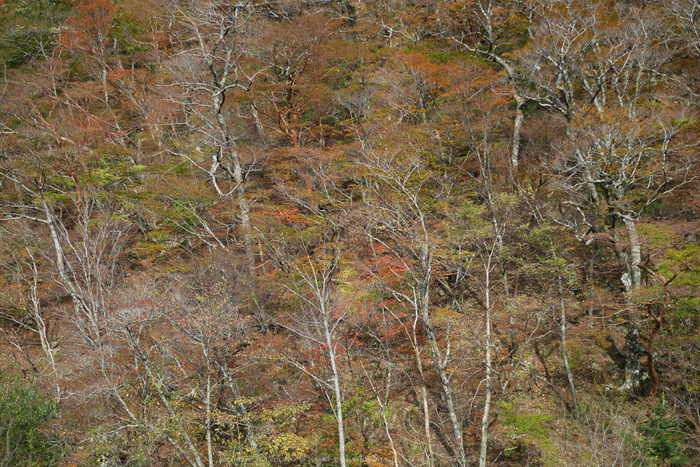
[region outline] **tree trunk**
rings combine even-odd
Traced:
[[[486,467],[488,443],[489,436],[488,431],[492,422],[490,419],[490,413],[492,393],[492,326],[491,311],[488,270],[487,269],[485,296],[484,304],[485,312],[485,331],[486,335],[485,352],[486,378],[485,400],[484,405],[481,426],[481,440],[479,458],[479,467]]]
[[[557,272],[557,280],[558,294],[560,313],[560,331],[561,343],[562,359],[568,382],[572,400],[572,412],[576,420],[580,416],[579,412],[576,392],[573,375],[568,358],[567,348],[566,325],[567,321],[566,312],[566,306],[564,298],[564,291],[562,279],[562,273],[559,269]],[[552,256],[555,262],[557,262],[557,256],[552,239],[550,238],[550,245],[552,252]]]
[[[420,393],[422,409],[424,417],[424,431],[426,438],[428,453],[428,458],[427,467],[432,467],[433,463],[433,454],[430,431],[430,417],[428,401],[428,394],[424,379],[424,376],[422,364],[415,336],[415,329],[412,337],[411,335],[413,349],[420,380]]]
[[[335,408],[338,431],[339,449],[339,455],[340,467],[346,467],[345,450],[345,443],[344,426],[342,406],[342,397],[339,380],[339,375],[336,363],[336,355],[333,345],[327,311],[324,306],[322,313],[322,317],[324,330],[324,334],[333,376],[333,388],[335,400]]]
[[[639,337],[640,333],[639,324],[628,317],[626,327],[625,373],[625,381],[621,389],[627,391],[638,392],[641,384],[640,363],[640,348]],[[641,246],[639,236],[636,227],[635,219],[625,215],[621,215],[623,222],[628,234],[629,240],[629,254],[626,260],[626,282],[623,277],[623,282],[628,299],[628,306],[632,306],[631,300],[629,300],[629,294],[641,286],[641,269],[636,265],[641,264]]]
[[[523,106],[525,105],[526,99],[516,91],[513,96],[516,102],[516,114],[514,120],[514,124],[511,149],[511,162],[513,169],[517,168],[519,161],[519,157],[522,126],[524,121]]]
[[[630,245],[627,266],[627,270],[631,283],[631,289],[634,290],[638,289],[641,285],[641,276],[642,270],[637,265],[642,264],[641,246],[639,236],[636,227],[636,220],[626,215],[621,215],[623,223],[627,231]]]
[[[423,275],[421,284],[419,284],[418,296],[416,302],[419,308],[419,312],[424,325],[427,336],[434,365],[437,370],[442,392],[444,397],[455,438],[456,449],[458,454],[458,465],[462,466],[466,466],[466,455],[463,442],[462,426],[457,416],[449,382],[446,371],[446,358],[443,362],[429,314],[429,296],[432,265],[432,261],[430,249],[427,243],[422,246],[420,262]]]
[[[41,345],[43,350],[49,359],[52,371],[52,375],[55,380],[56,396],[56,402],[60,401],[62,393],[60,385],[59,375],[54,354],[54,350],[49,338],[48,331],[48,325],[42,316],[38,285],[39,283],[39,276],[37,263],[30,249],[26,249],[27,254],[31,260],[32,277],[28,292],[30,304],[30,313],[35,322]]]
[[[628,320],[626,328],[625,371],[625,381],[623,385],[620,389],[624,391],[638,392],[640,385],[640,363],[639,326],[630,320]]]
[[[204,340],[201,344],[203,355],[206,361],[207,369],[206,381],[205,406],[206,417],[205,420],[208,467],[214,467],[213,449],[212,440],[212,393],[211,362],[207,343]]]
[[[171,420],[176,424],[177,432],[183,439],[187,451],[174,439],[168,435],[169,441],[187,460],[191,467],[205,467],[200,455],[194,443],[187,433],[182,417],[174,412],[170,401],[164,392],[162,386],[162,382],[158,376],[158,372],[154,371],[148,358],[141,348],[137,338],[133,334],[130,328],[126,326],[125,331],[127,339],[138,359],[143,365],[151,384]]]
[[[251,104],[251,112],[256,130],[261,141],[265,145],[269,143],[269,140],[266,133],[265,128],[260,118],[259,112],[255,106]]]
[[[572,412],[576,420],[580,418],[576,392],[573,375],[568,359],[567,348],[566,325],[567,320],[566,315],[566,307],[563,295],[563,289],[561,276],[559,273],[558,280],[559,306],[560,306],[560,328],[561,344],[562,358],[570,390],[572,402]]]

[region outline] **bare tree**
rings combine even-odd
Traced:
[[[512,96],[515,103],[515,116],[513,122],[513,132],[511,142],[510,159],[512,167],[517,169],[521,148],[521,135],[524,118],[523,110],[527,100],[524,90],[520,89],[525,79],[518,63],[518,56],[512,52],[514,45],[522,31],[528,24],[528,16],[532,11],[517,1],[476,0],[467,2],[457,2],[449,11],[454,29],[452,39],[469,51],[483,56],[495,63],[507,74],[509,87],[505,90]]]
[[[205,3],[193,1],[169,3],[171,37],[178,50],[163,63],[171,75],[171,82],[164,87],[164,95],[180,109],[178,123],[188,129],[177,133],[178,140],[170,149],[175,155],[182,156],[207,175],[218,196],[227,202],[236,203],[241,240],[248,262],[251,297],[256,298],[254,238],[251,226],[250,201],[246,195],[246,179],[250,171],[257,167],[256,160],[245,161],[239,148],[239,142],[243,135],[239,130],[242,120],[238,118],[238,110],[234,104],[235,92],[249,90],[257,73],[248,74],[242,64],[249,39],[247,33],[255,19],[257,8],[251,1],[219,0]],[[256,312],[263,325],[265,320],[261,305],[256,301]],[[205,236],[212,240],[211,232],[204,221]],[[229,247],[216,240],[218,247]]]
[[[437,264],[436,253],[442,246],[435,228],[437,220],[433,215],[433,206],[448,195],[449,185],[442,186],[417,154],[407,154],[393,153],[390,148],[369,152],[365,157],[364,164],[370,177],[373,181],[372,198],[367,201],[372,214],[363,230],[372,243],[382,247],[396,263],[398,269],[393,272],[399,280],[396,287],[384,282],[384,287],[397,301],[405,303],[407,308],[413,310],[420,319],[422,330],[427,338],[434,369],[437,373],[441,395],[448,415],[454,438],[453,447],[458,465],[466,465],[466,454],[463,441],[462,424],[454,399],[449,375],[447,370],[451,355],[449,346],[443,351],[437,341],[437,330],[432,321],[432,291],[434,283],[433,271]],[[423,413],[427,423],[428,414]]]
[[[56,349],[58,342],[55,333],[56,323],[51,320],[46,309],[42,304],[43,292],[39,286],[42,281],[40,242],[25,226],[18,225],[13,228],[8,226],[2,230],[7,243],[3,253],[4,259],[0,268],[15,287],[10,287],[2,293],[3,310],[0,314],[0,318],[9,325],[4,330],[10,343],[22,352],[35,373],[43,375],[48,372],[48,378],[55,391],[55,398],[58,402],[63,395],[61,375],[57,366]],[[43,352],[48,361],[48,365],[35,361],[28,348],[31,340],[21,335],[28,331],[38,337]]]
[[[293,364],[316,382],[319,386],[333,395],[329,397],[337,424],[339,462],[342,467],[346,465],[346,438],[343,409],[343,396],[339,357],[341,343],[338,334],[344,323],[347,310],[342,291],[337,287],[337,277],[341,272],[343,257],[345,253],[341,236],[345,227],[342,222],[345,216],[341,213],[339,218],[332,220],[328,217],[308,217],[308,222],[315,226],[313,234],[292,228],[291,236],[277,233],[274,238],[268,239],[267,246],[272,258],[281,268],[281,286],[295,298],[300,306],[279,323],[291,332],[300,336],[316,347],[328,358],[331,374],[330,382],[316,375],[302,363],[292,360]],[[287,252],[296,250],[300,254],[290,257]]]

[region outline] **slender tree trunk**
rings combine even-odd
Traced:
[[[162,383],[152,368],[147,356],[142,350],[139,343],[132,333],[132,329],[126,328],[127,338],[138,358],[141,362],[161,402],[166,410],[172,421],[176,423],[178,429],[178,433],[183,437],[184,442],[189,454],[181,447],[177,441],[170,437],[168,437],[170,443],[185,456],[189,464],[193,467],[205,467],[200,455],[193,442],[189,436],[183,423],[182,418],[175,413],[162,387]]]
[[[416,309],[416,314],[409,331],[408,326],[404,326],[406,333],[410,340],[413,351],[415,361],[419,376],[419,388],[414,388],[417,397],[418,403],[421,407],[423,415],[423,426],[425,438],[427,445],[427,467],[432,467],[434,462],[434,455],[432,445],[430,426],[430,414],[428,398],[428,394],[422,362],[417,337],[417,333],[418,321],[420,317]],[[395,314],[394,318],[398,320]]]
[[[421,256],[421,268],[423,272],[422,282],[419,287],[418,294],[416,301],[419,308],[419,313],[423,322],[427,336],[435,368],[437,370],[442,392],[446,403],[455,438],[456,449],[458,454],[458,465],[462,466],[466,466],[466,453],[464,449],[462,426],[457,416],[451,391],[449,379],[445,370],[446,361],[443,361],[441,355],[429,314],[429,297],[432,261],[430,250],[426,242],[422,247]]]
[[[426,438],[428,453],[428,459],[427,466],[432,467],[434,454],[433,453],[430,430],[430,416],[428,400],[428,394],[424,378],[423,368],[418,349],[417,342],[415,342],[415,332],[412,338],[413,342],[412,343],[420,380],[420,393],[424,422],[424,431]]]
[[[44,222],[48,225],[52,243],[53,243],[56,260],[56,265],[61,281],[68,282],[67,276],[65,272],[64,255],[63,251],[54,222],[53,216],[45,200],[42,195],[41,201],[46,221]]]
[[[399,455],[392,436],[390,430],[389,422],[386,415],[386,406],[388,403],[390,396],[390,390],[392,371],[392,364],[388,363],[388,372],[386,378],[386,391],[384,397],[384,402],[383,402],[378,390],[374,385],[372,377],[363,369],[375,394],[379,409],[381,414],[385,432],[393,454],[394,466],[399,467]]]
[[[594,273],[595,269],[594,266],[594,262],[597,256],[599,249],[599,244],[597,240],[593,240],[593,251],[588,262],[587,275],[586,282],[587,280],[588,296],[588,303],[587,312],[588,316],[593,316],[594,310],[594,301],[593,301],[595,294]]]
[[[484,302],[485,314],[485,332],[486,336],[485,351],[486,377],[486,381],[485,398],[481,426],[481,440],[479,458],[479,467],[486,467],[488,443],[489,435],[488,431],[491,425],[490,414],[492,391],[492,322],[491,311],[489,273],[487,269],[485,296]],[[490,269],[490,263],[487,268]]]
[[[624,391],[631,391],[635,392],[639,389],[640,383],[640,351],[639,336],[640,334],[638,325],[630,320],[628,320],[626,327],[625,371],[625,381],[623,385],[620,389]]]
[[[254,105],[251,105],[251,113],[256,130],[263,144],[268,144],[269,141],[263,124],[258,111]]]
[[[585,154],[584,154],[578,149],[574,149],[574,155],[579,165],[583,168],[582,173],[582,177],[590,200],[593,205],[597,205],[600,198],[596,186],[594,182],[594,178],[589,167],[590,161]],[[571,125],[567,125],[567,137],[573,140],[573,136],[571,133]]]
[[[648,314],[655,320],[654,326],[647,340],[646,346],[647,348],[647,366],[652,385],[649,396],[652,406],[655,406],[659,385],[659,379],[657,371],[655,369],[655,365],[653,353],[655,340],[662,322],[663,316],[660,317],[655,315],[650,304],[649,306]]]
[[[342,407],[342,396],[340,386],[338,368],[337,370],[335,349],[333,345],[327,311],[324,306],[322,312],[322,317],[324,329],[324,334],[333,376],[333,388],[335,400],[335,408],[338,431],[339,449],[339,455],[340,467],[346,467],[345,450],[345,446],[344,423]]]
[[[567,346],[566,327],[567,327],[566,306],[564,298],[564,291],[561,271],[557,271],[557,280],[558,296],[560,312],[560,325],[559,323],[561,341],[562,359],[568,382],[571,395],[572,405],[572,412],[576,420],[580,417],[574,380],[573,375],[568,358]],[[551,238],[549,238],[550,244],[552,255],[556,265],[558,257]]]
[[[205,418],[206,430],[207,456],[209,467],[214,467],[212,439],[212,413],[211,409],[212,405],[211,397],[212,393],[211,369],[210,362],[211,364],[208,348],[206,341],[201,343],[204,358],[205,357],[207,367],[205,403],[206,419]]]
[[[514,124],[510,156],[512,168],[517,168],[519,161],[519,157],[522,127],[524,120],[523,108],[527,100],[518,90],[513,91],[513,97],[516,103],[516,115],[514,119]],[[499,55],[492,50],[486,51],[471,47],[463,43],[466,48],[471,51],[483,54],[503,68],[508,77],[509,83],[515,87],[517,86],[518,76],[516,68],[509,63],[504,57]],[[491,32],[493,31],[491,2],[488,2],[487,29]]]
[[[86,335],[89,345],[97,347],[95,339],[99,339],[99,330],[90,310],[88,306],[85,302],[72,278],[66,272],[65,254],[61,243],[55,219],[42,194],[41,201],[42,207],[46,220],[45,222],[48,226],[51,239],[54,249],[56,264],[61,284],[69,294],[73,305],[75,314],[74,318],[79,319],[84,312],[92,327],[93,339]]]
[[[29,290],[29,294],[31,305],[31,311],[32,317],[35,321],[40,340],[41,345],[44,352],[49,358],[53,377],[55,380],[56,396],[56,400],[59,401],[62,393],[60,385],[60,380],[55,361],[54,350],[51,344],[48,334],[48,326],[42,316],[40,300],[38,290],[38,268],[34,257],[28,247],[26,251],[31,260],[32,278]]]
[[[657,315],[654,311],[652,303],[647,304],[647,312],[654,323],[654,327],[647,339],[647,365],[652,386],[649,394],[651,407],[655,406],[659,385],[659,376],[655,368],[655,364],[653,352],[654,343],[665,317],[671,303],[671,293],[669,286],[679,275],[683,271],[693,270],[691,269],[682,269],[677,272],[669,279],[655,272],[648,267],[648,259],[644,264],[640,264],[639,267],[663,284],[664,294],[664,302]],[[699,272],[695,269],[694,272]]]
[[[558,289],[560,313],[560,330],[561,342],[562,358],[568,382],[572,400],[572,412],[576,420],[580,417],[574,380],[572,371],[569,363],[567,349],[566,325],[567,321],[566,312],[566,307],[563,295],[563,289],[561,275],[558,275]]]
[[[232,165],[230,169],[234,181],[236,185],[235,196],[239,214],[246,258],[246,262],[249,278],[250,294],[255,306],[255,315],[262,329],[266,329],[268,324],[265,311],[259,300],[257,289],[257,284],[255,264],[256,255],[254,250],[255,244],[252,231],[249,205],[245,195],[245,178],[243,170],[243,165],[239,153],[232,147],[227,148]]]

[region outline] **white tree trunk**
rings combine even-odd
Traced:
[[[443,361],[429,314],[429,297],[431,274],[432,260],[428,245],[424,243],[421,253],[421,268],[423,272],[422,281],[416,302],[419,308],[419,313],[423,322],[427,336],[434,365],[438,373],[441,388],[447,407],[455,438],[456,449],[458,456],[458,465],[462,466],[466,465],[466,453],[464,449],[462,427],[456,413],[449,380],[446,370],[446,361]]]
[[[625,369],[625,381],[623,385],[620,389],[624,391],[631,391],[636,392],[639,388],[641,383],[640,362],[640,352],[639,337],[640,333],[639,324],[628,318],[626,326]],[[637,265],[642,263],[641,252],[641,245],[638,232],[636,228],[636,220],[631,217],[625,215],[621,215],[623,222],[628,234],[629,244],[629,254],[626,260],[626,272],[623,281],[627,295],[638,289],[641,285],[641,270]]]
[[[491,425],[490,414],[492,391],[492,324],[490,294],[490,264],[488,264],[486,270],[485,297],[484,296],[485,319],[485,332],[486,336],[485,349],[486,381],[485,397],[481,427],[481,441],[479,457],[479,467],[486,467],[488,443],[489,436],[488,431]]]
[[[324,337],[328,350],[328,354],[331,366],[333,387],[335,402],[335,408],[338,431],[339,449],[339,459],[341,467],[346,467],[345,450],[345,446],[344,423],[342,407],[342,396],[339,379],[339,375],[336,363],[336,357],[335,348],[332,339],[329,321],[327,311],[324,306],[322,310],[322,317],[324,329]]]
[[[642,263],[641,246],[638,232],[636,228],[636,220],[626,215],[622,215],[622,220],[627,232],[630,246],[629,251],[629,258],[627,262],[627,268],[631,285],[631,290],[637,290],[641,285],[642,270],[637,265]]]
[[[513,95],[516,102],[516,114],[514,120],[514,124],[511,148],[511,164],[514,169],[517,168],[519,161],[520,146],[522,127],[524,120],[523,107],[526,101],[526,100],[523,96],[516,92]]]
[[[558,294],[560,313],[560,322],[559,326],[560,330],[561,346],[563,364],[566,373],[572,400],[572,411],[574,418],[579,419],[579,412],[576,392],[573,375],[568,358],[567,348],[566,325],[567,321],[566,312],[566,306],[564,298],[564,290],[562,278],[562,273],[559,269],[557,272],[557,280]],[[557,262],[557,255],[551,237],[550,239],[550,245],[554,261]]]

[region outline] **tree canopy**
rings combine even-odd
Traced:
[[[700,149],[700,19],[697,0],[427,0],[407,2],[391,0],[158,0],[7,0],[0,2],[0,372],[0,464],[76,466],[339,466],[694,465],[700,458],[700,340]]]

